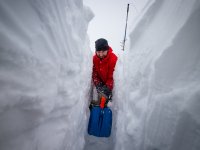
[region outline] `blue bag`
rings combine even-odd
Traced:
[[[93,135],[99,137],[109,137],[111,133],[112,123],[112,112],[110,108],[106,107],[103,109],[102,109],[98,106],[96,106],[92,108],[90,112],[90,115],[88,127],[88,134]]]

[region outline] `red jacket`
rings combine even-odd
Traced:
[[[113,51],[111,47],[109,47],[108,53],[106,57],[101,60],[96,54],[93,57],[93,67],[92,78],[95,85],[96,86],[99,82],[103,82],[111,91],[113,88],[113,82],[114,84],[113,78],[113,74],[115,66],[117,61],[117,56],[111,51]]]

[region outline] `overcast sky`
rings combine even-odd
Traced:
[[[130,32],[132,32],[128,29],[130,29],[130,25],[133,24],[134,19],[138,16],[145,4],[148,0],[83,0],[84,4],[90,7],[93,12],[95,16],[94,17],[89,24],[88,35],[89,33],[90,41],[90,46],[92,51],[96,50],[95,49],[94,42],[99,38],[103,38],[107,39],[109,44],[113,49],[116,53],[122,49],[121,44],[122,40],[123,41],[125,29],[125,25],[127,9],[127,4],[130,3],[128,24],[127,37]]]

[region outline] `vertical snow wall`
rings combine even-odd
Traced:
[[[118,94],[116,95],[118,106],[118,110],[116,138],[116,150],[200,150],[200,29],[200,2],[197,0],[170,0],[166,1],[162,0],[149,1],[149,2],[139,20],[133,27],[133,31],[130,35],[130,49],[124,55],[124,68],[118,71],[116,87]]]
[[[0,150],[7,150],[78,150],[82,149],[84,145],[84,136],[86,124],[86,116],[85,112],[86,108],[87,93],[91,79],[90,75],[91,65],[91,58],[92,54],[89,49],[89,41],[86,33],[89,22],[93,16],[90,10],[84,7],[81,0],[61,0],[57,1],[51,0],[1,0],[0,3]]]

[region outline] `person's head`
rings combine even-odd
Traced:
[[[108,43],[106,39],[101,38],[95,41],[95,45],[96,53],[99,58],[103,58],[106,57],[109,49]]]

